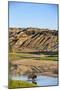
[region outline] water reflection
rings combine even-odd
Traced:
[[[34,79],[32,79],[32,83],[37,84],[36,80]]]

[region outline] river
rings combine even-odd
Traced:
[[[12,80],[19,80],[26,81],[32,83],[32,82],[36,84],[38,85],[36,86],[53,86],[58,85],[58,78],[56,77],[43,76],[41,75],[42,76],[37,76],[37,78],[33,80],[31,79],[27,79],[29,78],[25,75],[21,76],[12,76]]]

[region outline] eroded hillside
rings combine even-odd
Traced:
[[[58,49],[58,31],[56,30],[40,29],[38,28],[9,28],[9,48],[12,52],[12,49],[16,51],[19,51],[25,49],[37,50],[44,51],[57,51]]]

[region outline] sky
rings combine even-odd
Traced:
[[[9,4],[9,27],[16,27],[25,28],[30,27],[39,28],[43,28],[47,29],[45,28],[57,30],[58,28],[58,5],[56,4],[43,4],[39,3],[41,4],[35,3],[28,3],[24,2],[26,3],[22,2],[18,2],[10,1]]]

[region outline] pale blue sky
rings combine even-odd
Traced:
[[[58,10],[58,5],[56,4],[44,4],[30,3],[18,2],[10,1],[9,4],[9,27],[26,27],[24,28],[28,27],[32,27],[43,28],[54,29],[58,29],[58,16],[57,13],[58,15],[58,11],[57,8]]]

